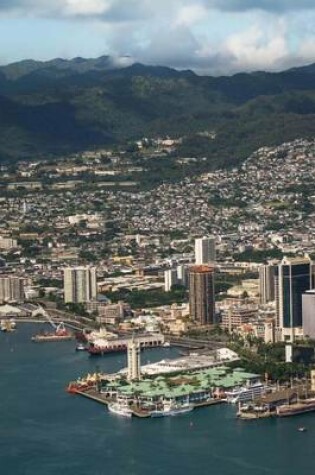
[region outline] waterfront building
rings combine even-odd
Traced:
[[[201,325],[212,324],[214,323],[215,308],[214,285],[214,268],[210,266],[203,265],[199,266],[194,266],[190,268],[189,279],[189,297],[190,315],[193,321]]]
[[[215,238],[212,236],[205,237],[199,238],[195,240],[195,264],[200,265],[209,264],[214,262],[216,257],[215,254]]]
[[[313,339],[315,338],[315,289],[305,292],[302,296],[302,313],[303,335]]]
[[[172,288],[172,287],[178,283],[177,269],[176,268],[174,269],[170,269],[165,271],[164,274],[164,288],[166,292],[169,292]]]
[[[0,303],[9,302],[23,302],[24,298],[24,279],[17,277],[0,277]]]
[[[260,302],[262,304],[266,304],[271,301],[274,301],[275,297],[275,283],[274,279],[276,266],[267,264],[269,265],[264,265],[260,267],[259,272],[259,280]]]
[[[96,298],[97,294],[96,271],[96,267],[88,267],[81,266],[77,267],[69,267],[64,269],[64,303],[85,303],[90,301]]]
[[[133,337],[132,340],[128,341],[127,350],[127,358],[128,362],[127,371],[127,380],[130,381],[140,380],[141,378],[141,374],[140,351],[140,345]]]
[[[303,336],[302,325],[302,294],[311,289],[312,282],[311,267],[311,262],[308,257],[296,258],[289,258],[285,257],[275,271],[275,291],[276,305],[277,325],[282,331],[282,339],[285,341],[292,341]]]

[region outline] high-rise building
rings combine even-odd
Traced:
[[[260,299],[260,303],[265,304],[271,301],[275,301],[275,273],[276,265],[262,265],[259,270],[259,277]]]
[[[83,303],[88,302],[96,298],[97,294],[96,271],[96,267],[88,267],[81,266],[79,267],[69,267],[64,269],[64,303]]]
[[[214,289],[214,268],[210,266],[202,265],[200,266],[194,266],[190,268],[189,279],[189,295],[190,315],[193,320],[202,325],[214,323],[215,306]]]
[[[315,337],[315,289],[305,292],[302,296],[302,316],[303,332],[304,336],[314,339]]]
[[[282,339],[286,341],[294,341],[296,337],[302,335],[302,294],[311,289],[312,282],[311,267],[311,262],[309,258],[289,258],[285,257],[275,271],[275,293],[276,303],[277,325],[282,331]]]
[[[215,238],[212,236],[205,237],[199,238],[195,240],[195,264],[200,265],[209,264],[214,262],[216,258],[215,253]]]
[[[0,303],[7,302],[22,302],[24,299],[24,279],[17,277],[0,277]]]
[[[138,342],[133,338],[128,342],[127,349],[127,358],[128,362],[127,369],[127,377],[128,381],[139,380],[141,377],[140,351],[140,346]]]
[[[184,287],[188,287],[189,276],[188,267],[184,265],[178,265],[177,268],[177,274],[178,284],[183,286]]]
[[[177,270],[178,269],[169,269],[164,272],[164,288],[166,292],[169,292],[171,290],[172,286],[176,285],[178,283]]]

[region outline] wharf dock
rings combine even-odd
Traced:
[[[76,393],[77,394],[86,398],[93,400],[98,403],[101,404],[106,405],[106,406],[111,402],[106,396],[99,392],[94,389],[91,389],[87,391],[83,391],[77,390]]]
[[[300,386],[295,386],[297,387],[288,388],[277,391],[256,399],[251,402],[252,408],[245,410],[240,407],[236,417],[245,420],[250,420],[263,419],[273,417],[283,417],[284,412],[286,417],[301,413],[305,407],[309,410],[304,412],[307,412],[315,411],[315,405],[314,392],[313,394],[312,405],[308,406],[302,403],[309,401],[308,397],[311,391],[307,388],[303,388]],[[285,411],[280,410],[285,407]],[[298,401],[302,401],[300,405]]]
[[[98,403],[106,406],[112,402],[114,402],[104,395],[96,390],[95,388],[91,388],[91,389],[83,391],[77,390],[75,394],[79,395],[92,400]],[[194,403],[194,409],[198,409],[198,408],[221,404],[227,402],[222,399],[211,399],[211,400],[199,402],[200,403]],[[139,408],[138,406],[133,405],[129,407],[132,409],[133,415],[139,418],[147,418],[151,417],[151,412]]]

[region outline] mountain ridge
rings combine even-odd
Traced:
[[[208,168],[228,163],[227,155],[232,155],[229,163],[233,166],[252,152],[254,145],[274,145],[278,135],[279,140],[294,140],[302,135],[315,136],[315,64],[292,69],[278,73],[263,72],[243,73],[222,77],[199,76],[191,70],[181,71],[162,66],[147,66],[140,63],[129,64],[125,67],[108,56],[93,59],[75,58],[69,61],[58,58],[45,62],[28,60],[0,67],[0,161],[12,161],[36,156],[43,157],[80,151],[85,149],[124,143],[146,136],[155,137],[161,135],[186,136],[180,153],[207,157]],[[201,140],[198,131],[215,130],[217,135],[215,140]]]

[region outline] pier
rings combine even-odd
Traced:
[[[115,402],[109,398],[105,395],[99,392],[98,392],[96,388],[93,388],[86,391],[77,391],[76,394],[78,395],[94,401],[99,404],[101,404],[107,407],[109,403]],[[139,418],[150,418],[152,413],[148,410],[145,410],[134,404],[129,406],[132,411],[133,415]],[[201,402],[193,404],[195,410],[196,409],[226,403],[226,401],[222,399],[213,399]]]

